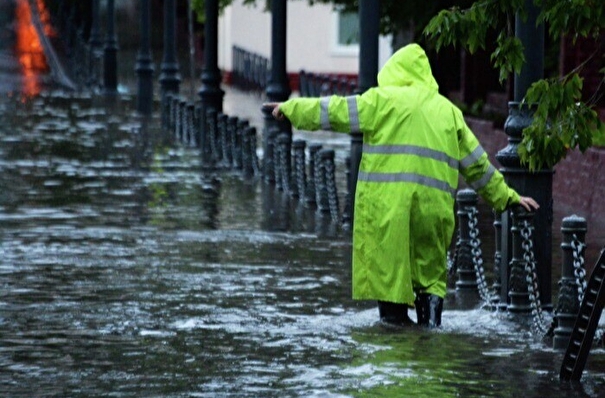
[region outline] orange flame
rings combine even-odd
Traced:
[[[32,15],[28,0],[18,0],[16,8],[16,51],[21,67],[23,75],[23,84],[22,95],[26,97],[31,97],[37,95],[41,90],[38,75],[41,73],[47,72],[49,68],[44,53],[43,48],[32,21]],[[54,34],[50,26],[48,13],[44,6],[43,0],[38,0],[37,4],[46,34]]]

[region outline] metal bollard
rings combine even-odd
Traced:
[[[228,131],[227,125],[228,115],[221,113],[219,113],[217,119],[217,128],[220,147],[220,151],[221,155],[220,157],[222,165],[229,164],[231,159],[229,157],[230,153],[228,149]]]
[[[247,130],[251,127],[247,127],[242,131],[241,138],[241,147],[240,145],[241,153],[241,167],[242,175],[246,178],[253,176],[253,171],[251,159],[250,146],[251,145],[250,141],[250,137]]]
[[[580,307],[581,301],[581,297],[585,289],[585,273],[583,264],[585,241],[585,237],[587,229],[587,223],[584,218],[573,215],[563,219],[561,229],[563,237],[561,245],[562,251],[562,276],[559,282],[558,304],[555,310],[555,317],[557,321],[557,326],[554,330],[553,349],[567,349],[570,337],[573,331],[575,323]]]
[[[351,173],[351,159],[349,155],[345,159],[345,164],[346,172],[345,170],[346,178],[346,182],[347,191],[345,195],[345,201],[342,220],[343,224],[346,228],[350,227],[352,219],[352,208],[351,210],[352,202],[352,196],[351,177],[350,179]]]
[[[512,242],[512,257],[510,263],[509,292],[510,303],[508,308],[509,312],[530,314],[532,309],[529,294],[526,267],[527,262],[524,257],[522,230],[525,221],[531,222],[533,219],[533,214],[528,212],[520,206],[511,210],[513,225],[511,228]]]
[[[278,191],[283,191],[282,180],[281,158],[280,153],[283,147],[280,147],[278,139],[280,138],[278,134],[273,141],[272,146],[272,154],[273,158],[272,160],[274,177],[274,181],[275,186]]]
[[[171,129],[172,127],[172,132],[176,140],[178,140],[178,131],[180,120],[180,101],[181,101],[179,97],[175,96],[173,99],[172,107],[173,115],[172,124]]]
[[[336,185],[335,170],[335,150],[327,149],[320,152],[321,159],[323,166],[323,171],[324,175],[323,180],[325,186],[329,212],[332,218],[335,222],[338,221],[340,216],[339,203]]]
[[[163,96],[162,99],[162,105],[161,107],[162,111],[161,115],[162,127],[166,130],[170,129],[171,108],[171,104],[173,96],[171,92],[168,94]]]
[[[200,141],[203,142],[206,148],[204,153],[207,154],[206,158],[209,163],[214,163],[222,159],[222,153],[218,144],[217,137],[218,137],[217,116],[217,111],[213,108],[211,108],[206,111],[205,125],[205,129],[200,133],[204,135],[204,139]]]
[[[185,140],[185,142],[190,146],[196,146],[196,141],[194,137],[195,135],[194,131],[195,129],[195,117],[194,112],[195,104],[190,102],[186,104]]]
[[[274,152],[277,148],[276,147],[276,138],[279,133],[279,128],[275,126],[269,128],[263,136],[264,137],[263,144],[264,155],[263,160],[263,174],[266,182],[271,183],[275,183],[276,177],[276,171],[275,169],[277,166],[274,161],[275,159]]]
[[[293,162],[292,181],[290,193],[292,197],[297,198],[304,196],[306,179],[305,160],[305,156],[306,142],[303,140],[295,140],[292,142]]]
[[[169,112],[169,126],[168,124],[169,129],[173,134],[176,123],[177,111],[177,105],[179,100],[177,95],[171,93],[168,98],[170,99],[169,102],[170,111]]]
[[[471,236],[471,230],[469,224],[472,209],[476,209],[478,201],[478,195],[473,189],[465,189],[458,192],[456,198],[458,205],[459,235],[460,243],[456,257],[457,261],[456,265],[457,269],[458,279],[455,285],[457,290],[476,290],[478,285],[473,259]]]
[[[193,138],[197,147],[200,149],[200,153],[204,155],[203,159],[208,159],[208,154],[203,153],[205,149],[209,153],[209,146],[206,137],[206,124],[205,115],[201,103],[194,103],[193,118]]]
[[[317,208],[319,212],[324,213],[329,212],[329,207],[327,193],[326,183],[324,171],[324,165],[322,156],[323,150],[315,152],[314,169],[315,191]]]
[[[277,141],[279,149],[278,153],[280,153],[278,157],[280,173],[279,172],[280,180],[280,185],[282,190],[287,193],[290,191],[291,169],[291,138],[289,134],[282,133],[277,137]],[[276,175],[276,182],[278,179]]]
[[[184,141],[186,126],[187,100],[181,99],[178,105],[178,127],[176,130],[177,138],[182,144]]]
[[[236,152],[236,138],[239,120],[238,116],[232,116],[228,118],[227,130],[228,134],[228,145],[229,157],[230,161],[228,166],[232,168],[235,166]]]
[[[234,167],[241,170],[243,167],[243,162],[242,158],[243,154],[243,147],[242,143],[244,134],[245,136],[245,131],[249,125],[249,121],[244,119],[240,119],[238,123],[235,137],[234,156]]]
[[[257,153],[257,131],[255,127],[249,127],[245,130],[248,137],[249,145],[249,157],[253,175],[259,175],[261,171],[259,163],[259,159]]]
[[[311,144],[308,146],[309,150],[309,165],[308,170],[309,172],[306,187],[305,199],[308,204],[312,206],[317,205],[316,198],[317,198],[316,189],[316,179],[315,175],[316,167],[315,168],[316,160],[316,155],[322,148],[322,144]]]

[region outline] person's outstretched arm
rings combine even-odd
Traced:
[[[296,98],[280,103],[271,102],[263,104],[263,108],[267,109],[271,108],[272,115],[278,120],[288,119],[295,128],[308,131],[323,130],[348,133],[361,131],[359,119],[358,103],[360,96],[354,95],[345,97],[341,96],[333,95],[329,96],[316,98]]]

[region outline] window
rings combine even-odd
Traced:
[[[335,27],[334,42],[334,52],[340,55],[358,55],[359,51],[359,17],[357,12],[345,12],[336,10],[334,13],[334,23]]]

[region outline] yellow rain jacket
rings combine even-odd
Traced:
[[[378,74],[378,86],[360,95],[345,97],[299,98],[287,100],[279,108],[297,130],[330,130],[347,133],[358,132],[363,133],[363,150],[356,190],[353,232],[353,298],[394,302],[413,306],[416,293],[429,293],[442,297],[446,295],[447,272],[446,254],[455,228],[454,203],[460,174],[498,212],[520,201],[519,195],[507,186],[500,172],[492,165],[477,139],[467,126],[460,110],[440,94],[424,50],[416,44],[411,44],[395,52]]]

